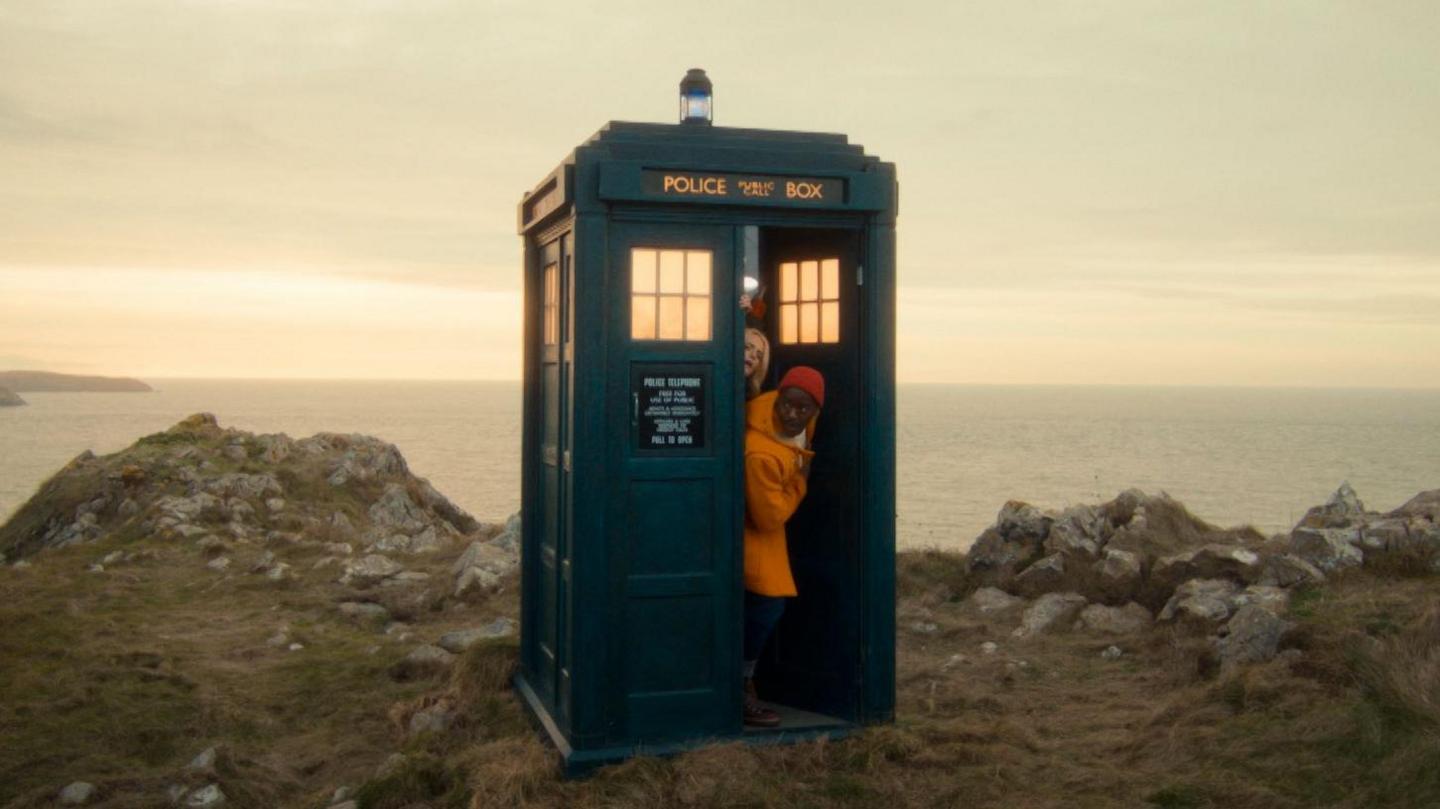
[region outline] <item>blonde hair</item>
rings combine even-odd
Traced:
[[[747,327],[744,332],[748,342],[749,335],[755,335],[759,340],[762,349],[760,359],[754,371],[746,380],[747,398],[751,398],[760,393],[760,386],[768,372],[770,357],[770,344],[768,339],[762,331],[753,327]]]

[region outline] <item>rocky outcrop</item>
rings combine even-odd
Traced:
[[[1059,592],[1079,593],[1091,602],[1117,607],[1133,600],[1152,611],[1176,613],[1187,619],[1221,620],[1235,609],[1212,599],[1221,587],[1239,592],[1253,585],[1283,588],[1322,583],[1330,575],[1367,564],[1397,564],[1440,572],[1440,490],[1422,493],[1391,513],[1370,512],[1347,482],[1322,505],[1311,508],[1290,532],[1268,541],[1250,527],[1222,529],[1200,520],[1168,495],[1152,496],[1133,488],[1098,506],[1073,506],[1060,511],[1045,511],[1017,500],[1004,504],[994,525],[978,536],[967,557],[966,570],[976,582],[1028,599]],[[1188,581],[1228,582],[1209,585],[1204,594],[1188,589],[1178,601],[1174,599]]]
[[[1401,575],[1440,573],[1440,490],[1423,492],[1399,508],[1384,514],[1368,511],[1352,488],[1344,483],[1323,505],[1310,509],[1290,533],[1264,541],[1251,529],[1216,529],[1189,515],[1181,504],[1163,495],[1155,499],[1132,489],[1106,504],[1047,513],[1014,500],[1003,507],[997,520],[977,541],[965,568],[978,586],[962,604],[967,613],[994,623],[1019,621],[1010,634],[1021,640],[1065,631],[1131,637],[1155,624],[1183,634],[1208,636],[1221,669],[1275,658],[1291,625],[1286,619],[1294,589],[1323,586],[1330,576],[1364,565],[1397,565]]]
[[[0,385],[0,407],[17,406],[22,406],[27,404],[24,399],[12,391]]]
[[[1396,510],[1385,514],[1368,511],[1355,491],[1345,482],[1324,504],[1310,509],[1291,531],[1286,549],[1290,555],[1327,574],[1369,564],[1403,564],[1440,572],[1440,497],[1440,489],[1422,492]]]
[[[206,550],[232,543],[311,546],[331,555],[362,557],[344,565],[346,580],[370,584],[399,573],[399,565],[389,558],[429,553],[483,537],[479,523],[411,472],[395,446],[368,436],[324,433],[296,441],[282,434],[260,435],[221,427],[211,414],[197,414],[120,452],[100,458],[86,451],[57,473],[0,530],[0,550],[10,559],[24,558],[46,548],[83,544],[116,533],[203,543]],[[270,563],[263,572],[284,578]],[[498,571],[503,566],[495,560],[487,568]]]

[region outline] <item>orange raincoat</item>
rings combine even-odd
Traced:
[[[746,590],[765,596],[796,596],[797,592],[789,564],[785,525],[806,495],[808,480],[799,472],[802,464],[815,454],[787,444],[776,438],[773,412],[778,390],[761,394],[748,402],[746,407],[744,561],[744,580]],[[806,429],[807,437],[813,435],[814,423],[813,419]]]

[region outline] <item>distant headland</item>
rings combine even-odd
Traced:
[[[7,388],[0,386],[0,407],[13,406],[21,406],[27,404],[22,398]]]
[[[75,375],[40,371],[13,370],[0,372],[0,388],[16,393],[25,392],[150,392],[154,390],[147,384],[134,378]]]

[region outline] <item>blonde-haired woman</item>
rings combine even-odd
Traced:
[[[748,326],[745,330],[744,361],[744,374],[746,382],[746,400],[752,399],[761,392],[761,386],[768,372],[770,357],[770,345],[768,339],[761,330]]]

